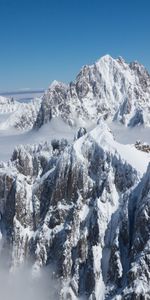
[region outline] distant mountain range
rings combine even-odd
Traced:
[[[6,91],[0,91],[0,95],[3,96],[16,95],[20,94],[18,95],[25,94],[30,94],[43,93],[44,91],[44,89],[35,89],[37,90],[33,89],[35,90],[29,89],[24,89],[20,90]]]

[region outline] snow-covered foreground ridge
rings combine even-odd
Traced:
[[[36,274],[42,266],[52,265],[55,271],[54,275],[59,282],[60,290],[54,299],[94,299],[98,300],[105,299],[150,299],[150,259],[149,255],[150,243],[149,229],[150,207],[150,167],[146,170],[146,162],[144,167],[138,162],[145,157],[148,165],[148,155],[140,156],[139,151],[135,149],[133,156],[138,158],[132,160],[132,145],[128,150],[128,157],[124,147],[115,141],[109,129],[104,123],[100,122],[96,128],[88,133],[81,131],[76,140],[72,144],[68,144],[67,140],[53,140],[51,144],[46,143],[32,146],[20,146],[15,149],[10,162],[0,165],[0,222],[1,236],[0,247],[1,255],[7,251],[9,265],[12,270],[27,260],[32,261],[32,269]]]

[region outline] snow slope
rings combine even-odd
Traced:
[[[148,165],[150,161],[150,153],[147,153],[137,150],[134,145],[130,144],[126,145],[119,143],[115,140],[111,132],[105,123],[102,123],[99,125],[102,131],[101,135],[97,129],[97,127],[89,133],[92,137],[100,146],[104,147],[104,149],[108,150],[114,153],[117,151],[121,158],[125,160],[127,162],[140,173],[143,174],[146,172]],[[109,134],[106,135],[106,132],[109,132]]]

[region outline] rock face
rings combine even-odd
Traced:
[[[1,238],[0,243],[1,255],[7,251],[7,261],[9,268],[14,269],[28,259],[32,262],[33,271],[37,272],[42,266],[49,265],[55,266],[55,277],[60,280],[59,299],[78,299],[83,297],[87,299],[149,299],[150,271],[150,259],[149,254],[150,244],[149,229],[150,208],[149,204],[150,188],[150,167],[141,181],[139,175],[135,169],[124,160],[114,147],[115,143],[112,135],[107,126],[101,123],[92,132],[82,134],[71,146],[64,140],[60,141],[54,140],[51,145],[46,144],[16,148],[9,163],[0,165],[0,222]]]
[[[136,149],[137,149],[144,152],[150,153],[150,145],[145,143],[143,145],[140,141],[136,141],[135,145]]]
[[[109,117],[131,127],[138,125],[150,126],[150,119],[149,115],[150,109],[150,76],[144,67],[137,62],[133,62],[129,64],[125,62],[122,58],[114,59],[110,56],[106,55],[99,60],[94,64],[90,66],[84,66],[76,78],[76,80],[68,85],[55,81],[50,86],[44,96],[34,127],[39,128],[44,124],[50,121],[52,117],[61,116],[65,121],[71,125],[79,124],[79,119],[82,127],[87,121],[96,123],[99,118],[107,119]]]
[[[150,258],[149,254],[150,244],[150,225],[149,221],[150,213],[150,164],[147,172],[139,184],[127,197],[125,195],[125,200],[120,212],[119,221],[111,248],[111,252],[110,256],[109,267],[110,272],[109,273],[108,281],[111,287],[111,296],[114,300],[119,298],[114,297],[114,288],[116,293],[121,295],[121,299],[150,299]],[[113,273],[114,271],[113,267],[114,263],[116,265],[115,274]],[[117,290],[119,284],[120,290],[119,294]]]

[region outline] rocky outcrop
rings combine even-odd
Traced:
[[[140,141],[136,141],[135,145],[136,149],[137,149],[144,152],[150,153],[150,145],[149,145],[145,143],[141,143]]]

